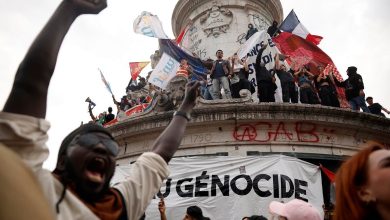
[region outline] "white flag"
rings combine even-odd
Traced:
[[[151,74],[148,82],[159,87],[163,89],[165,89],[171,79],[175,76],[180,64],[180,63],[170,56],[165,53],[164,52],[159,62]]]
[[[270,45],[263,51],[262,58],[262,62],[266,64],[266,69],[270,70],[274,69],[275,62],[274,59],[275,55],[279,52],[276,46],[273,42],[271,38],[266,31],[259,31],[252,35],[239,49],[237,53],[240,58],[247,57],[247,61],[249,69],[249,74],[250,72],[249,79],[251,81],[256,81],[255,68],[256,58],[258,53],[261,48],[262,42],[266,42]],[[275,102],[282,102],[282,93],[281,88],[280,81],[275,74],[276,80],[277,89],[275,92]],[[257,101],[257,93],[254,93],[252,98]]]
[[[163,29],[162,24],[158,17],[159,16],[154,15],[149,12],[143,11],[135,20],[133,24],[133,29],[135,33],[137,33],[145,35],[151,37],[163,39],[169,39],[169,38],[165,33]]]

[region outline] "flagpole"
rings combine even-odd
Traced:
[[[110,93],[112,96],[113,94],[110,86],[106,80],[100,68],[98,68],[99,71],[101,75],[101,78],[107,89]]]

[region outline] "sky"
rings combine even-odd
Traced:
[[[51,154],[44,166],[50,169],[54,168],[58,150],[62,140],[68,133],[80,125],[82,121],[86,122],[90,120],[85,99],[89,96],[97,105],[94,109],[95,114],[106,110],[108,106],[114,107],[111,97],[101,81],[98,70],[100,68],[111,85],[114,94],[118,101],[124,93],[130,78],[129,62],[149,61],[150,56],[158,47],[157,39],[147,37],[134,33],[132,27],[133,21],[143,11],[147,11],[157,15],[163,23],[163,27],[168,36],[174,37],[171,26],[171,16],[177,0],[144,0],[140,1],[122,0],[108,0],[108,7],[98,15],[83,15],[76,20],[67,35],[60,51],[55,72],[50,84],[46,119],[50,121],[51,125],[48,144]],[[379,102],[384,107],[390,110],[390,99],[385,95],[390,95],[390,64],[390,44],[386,42],[390,34],[390,28],[387,23],[390,19],[390,0],[326,0],[280,0],[283,6],[284,18],[293,8],[302,24],[313,34],[324,37],[319,47],[331,57],[343,77],[347,77],[346,72],[347,66],[356,66],[364,81],[366,96],[374,96],[374,102]],[[0,0],[0,107],[4,105],[11,89],[15,73],[29,46],[61,1],[57,0],[16,0],[10,1]],[[141,74],[145,76],[150,68],[146,68]]]

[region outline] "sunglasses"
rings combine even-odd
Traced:
[[[112,155],[117,156],[119,152],[119,147],[117,143],[113,140],[110,138],[106,138],[98,136],[94,134],[86,134],[79,136],[80,137],[74,139],[71,144],[77,144],[83,147],[90,149],[97,145],[97,144],[102,143],[105,147]]]

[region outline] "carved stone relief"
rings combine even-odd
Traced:
[[[221,5],[222,4],[215,1],[212,6],[211,9],[207,10],[206,14],[200,18],[200,23],[203,27],[203,30],[208,38],[211,35],[215,37],[216,38],[221,34],[226,33],[227,29],[229,28],[231,23],[233,19],[233,13],[228,9],[222,7]]]

